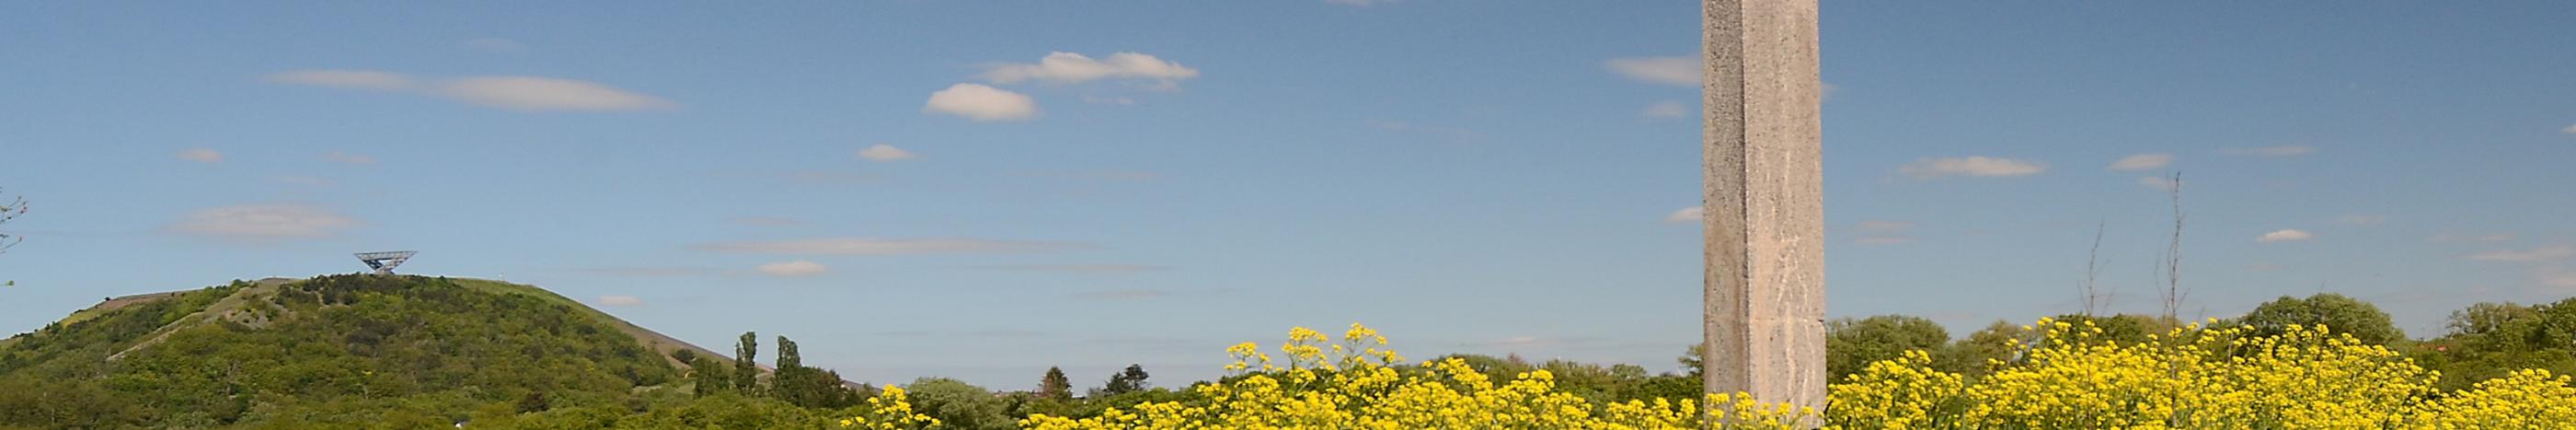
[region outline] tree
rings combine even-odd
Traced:
[[[0,204],[0,224],[4,224],[27,212],[27,203],[23,197],[15,197],[10,203]],[[0,254],[5,254],[7,250],[24,239],[21,237],[0,232]],[[15,281],[0,281],[0,286],[13,286]]]
[[[1069,399],[1071,395],[1069,380],[1059,367],[1050,367],[1042,377],[1038,390],[1039,397],[1048,399],[1063,400]]]
[[[28,205],[22,196],[13,198],[7,203],[0,203],[0,224],[4,224],[26,213]],[[4,253],[23,239],[23,237],[4,233],[0,233],[0,253]]]
[[[757,333],[747,331],[739,337],[736,350],[734,375],[733,379],[735,391],[747,394],[757,393],[757,383],[759,371],[756,365],[757,343]]]
[[[733,390],[734,386],[729,368],[718,361],[719,360],[694,360],[691,364],[696,395],[703,397]]]
[[[2394,325],[2388,314],[2369,303],[2332,293],[2320,293],[2303,299],[2286,296],[2260,305],[2235,322],[2253,327],[2258,333],[2267,335],[2280,333],[2290,325],[2314,326],[2324,325],[2334,332],[2348,334],[2365,343],[2379,345],[2386,345],[2407,339],[2402,331]]]
[[[1949,342],[1949,335],[1941,325],[1926,318],[1898,315],[1882,315],[1857,320],[1845,318],[1829,322],[1826,326],[1827,369],[1829,381],[1839,381],[1846,375],[1856,373],[1871,363],[1900,357],[1907,351],[1937,351]]]
[[[956,380],[944,378],[922,378],[907,386],[905,390],[919,413],[938,419],[947,428],[975,430],[1017,428],[1015,419],[1009,415],[1009,403],[985,389]]]
[[[770,391],[772,396],[789,403],[801,406],[810,406],[819,402],[823,394],[812,385],[813,380],[807,374],[813,371],[801,366],[801,354],[796,343],[783,335],[776,338],[777,356],[772,374]]]
[[[1138,391],[1150,388],[1150,384],[1146,381],[1149,376],[1140,365],[1132,364],[1120,372],[1112,375],[1097,394],[1112,396]]]
[[[673,359],[683,364],[694,364],[698,357],[695,351],[690,349],[682,349],[674,351],[670,354]]]
[[[2011,322],[1999,320],[1959,341],[1952,343],[1934,354],[1934,366],[1943,371],[1973,376],[1981,376],[1990,373],[1989,362],[2016,362],[2037,339],[2033,332]]]

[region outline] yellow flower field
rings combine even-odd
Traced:
[[[1082,419],[1036,415],[1019,422],[1023,428],[1055,430],[1118,429],[1782,429],[1809,426],[1857,429],[2164,429],[2169,428],[2402,429],[2552,428],[2576,421],[2576,392],[2567,376],[2527,369],[2457,392],[2441,392],[2430,387],[2440,377],[2392,351],[2316,327],[2294,326],[2277,335],[2255,336],[2249,328],[2181,327],[2134,344],[2107,340],[2089,320],[2073,323],[2044,319],[2033,326],[2042,336],[2011,340],[2016,357],[1987,363],[1997,371],[1976,379],[1933,369],[1931,356],[1919,351],[1876,363],[1830,387],[1830,407],[1820,413],[1735,395],[1597,404],[1558,389],[1550,372],[1538,370],[1495,381],[1457,358],[1408,363],[1375,331],[1355,323],[1337,339],[1314,330],[1295,327],[1275,357],[1251,342],[1230,347],[1232,378],[1193,387],[1194,401],[1145,403]],[[938,429],[938,421],[912,411],[900,389],[888,387],[864,416],[843,420],[843,427],[878,429]]]

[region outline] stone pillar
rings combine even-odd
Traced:
[[[1705,388],[1712,392],[1747,392],[1761,400],[1823,409],[1825,404],[1824,295],[1819,54],[1816,0],[1704,0],[1704,127],[1705,283],[1704,288]]]

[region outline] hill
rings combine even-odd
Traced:
[[[671,354],[686,349],[703,358],[724,355],[649,331],[540,288],[494,281],[411,276],[333,275],[304,280],[270,279],[183,291],[112,298],[38,330],[0,341],[0,427],[59,428],[185,427],[338,428],[453,424],[477,412],[522,413],[573,405],[639,411],[687,397],[686,367]]]

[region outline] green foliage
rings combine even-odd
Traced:
[[[1907,351],[1934,351],[1947,344],[1950,339],[1948,332],[1937,323],[1925,318],[1899,315],[1882,315],[1857,320],[1846,318],[1830,321],[1825,325],[1828,381],[1840,381],[1847,375],[1858,372],[1870,363],[1899,357]]]
[[[755,332],[746,332],[739,337],[736,349],[734,375],[734,391],[748,394],[757,392],[759,370],[756,365],[757,345],[757,336]]]
[[[0,352],[0,393],[41,393],[37,395],[0,394],[0,426],[75,427],[201,427],[263,423],[299,423],[327,426],[442,421],[485,404],[552,406],[619,404],[637,387],[666,383],[677,373],[659,357],[624,334],[560,304],[526,296],[477,292],[440,278],[345,275],[271,286],[240,282],[108,311],[89,319],[24,335]]]
[[[2450,332],[2412,349],[2411,356],[2426,366],[2443,372],[2436,387],[2448,390],[2462,389],[2482,381],[2505,376],[2516,369],[2545,369],[2562,374],[2576,373],[2576,297],[2553,303],[2527,306],[2510,303],[2481,303],[2453,313],[2449,322]]]
[[[2389,315],[2370,303],[2331,293],[2320,293],[2303,299],[2286,296],[2260,305],[2245,315],[2229,322],[2253,327],[2259,335],[2278,335],[2291,325],[2313,326],[2324,325],[2335,332],[2348,334],[2365,343],[2386,346],[2407,339],[2391,320]]]
[[[1132,364],[1122,371],[1112,375],[1102,388],[1095,391],[1094,396],[1114,396],[1150,388],[1150,384],[1147,380],[1149,375],[1140,365]]]
[[[1010,414],[1012,400],[995,396],[991,391],[956,380],[944,378],[922,378],[904,387],[919,413],[938,419],[949,428],[967,430],[1014,429],[1019,418]]]

